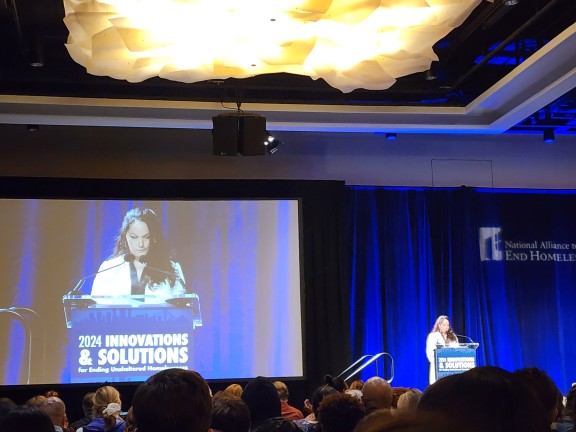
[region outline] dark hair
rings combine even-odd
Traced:
[[[144,271],[142,278],[152,284],[162,284],[167,280],[172,288],[176,282],[175,269],[171,260],[173,257],[164,238],[159,218],[153,210],[148,208],[133,208],[127,212],[124,218],[118,235],[116,239],[114,250],[112,257],[116,257],[131,253],[126,239],[126,235],[131,226],[134,222],[139,221],[146,223],[150,234],[150,239],[151,245],[146,256],[146,260],[149,265]],[[153,267],[161,271],[153,270]]]
[[[238,398],[228,396],[219,391],[214,397],[212,401],[213,409],[211,425],[212,428],[223,432],[248,432],[250,429],[251,421],[249,409],[245,402]]]
[[[330,375],[325,375],[324,382],[336,390],[340,392],[344,392],[349,387],[346,383],[342,378],[338,377],[333,377]]]
[[[14,401],[8,398],[0,398],[0,423],[4,417],[13,410],[17,407],[17,406]]]
[[[352,432],[357,423],[364,417],[366,413],[365,408],[361,400],[347,394],[338,392],[338,393],[327,395],[319,406],[318,415],[318,421],[321,426],[322,432]]]
[[[269,418],[278,417],[281,415],[281,403],[278,393],[271,380],[262,376],[258,376],[247,383],[242,392],[241,398],[248,406],[251,416],[252,430],[265,420]]]
[[[576,385],[573,385],[566,395],[566,406],[564,412],[565,417],[568,417],[572,419],[572,421],[576,423]]]
[[[140,432],[205,432],[209,429],[212,413],[212,404],[209,387],[205,380],[197,372],[179,369],[168,369],[157,373],[150,378],[136,390],[132,403],[134,418]]]
[[[94,392],[89,392],[84,395],[82,402],[82,408],[85,416],[93,416],[93,398],[95,394]]]
[[[275,418],[270,418],[261,423],[259,427],[256,430],[256,432],[300,432],[299,427],[292,421],[282,417],[273,417]]]
[[[0,429],[4,432],[54,432],[54,426],[49,416],[44,412],[36,408],[18,407],[8,413],[6,417],[0,422]]]
[[[311,396],[310,401],[315,416],[318,417],[318,409],[320,405],[323,400],[327,395],[339,393],[333,387],[326,385],[319,387],[315,389]]]
[[[534,367],[515,370],[514,375],[521,379],[531,390],[536,398],[542,406],[542,408],[548,417],[550,424],[555,421],[554,414],[558,404],[559,394],[561,397],[561,393],[554,382],[543,370]]]
[[[357,424],[354,432],[461,432],[463,431],[470,432],[466,425],[457,424],[445,417],[437,414],[420,412],[417,416],[409,413],[398,413],[393,416],[389,410],[378,410],[368,415]]]
[[[460,374],[444,377],[428,387],[422,396],[418,405],[417,412],[433,412],[449,417],[459,424],[466,425],[467,430],[494,432],[540,432],[549,431],[550,425],[540,407],[537,400],[524,383],[511,373],[500,368],[491,366],[484,366],[475,368]]]

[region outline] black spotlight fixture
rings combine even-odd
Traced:
[[[39,131],[39,125],[35,124],[28,124],[26,127],[28,132],[35,132]]]
[[[543,139],[544,143],[553,143],[555,140],[555,136],[554,129],[552,128],[545,128],[543,132]]]
[[[386,140],[396,140],[397,138],[397,134],[395,133],[387,133],[385,134]]]
[[[265,117],[255,114],[251,114],[240,112],[219,115],[212,118],[213,124],[213,154],[223,156],[235,156],[239,154],[246,156],[266,155],[267,151],[266,143],[270,135],[266,130],[266,121]]]
[[[282,143],[280,140],[275,137],[269,132],[267,130],[268,136],[264,143],[265,148],[267,153],[269,154],[273,154],[278,151],[279,147]]]

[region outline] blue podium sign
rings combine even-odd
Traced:
[[[135,300],[131,297],[130,301],[109,303],[95,303],[86,307],[70,309],[67,319],[69,326],[69,349],[68,349],[71,383],[143,381],[158,371],[169,368],[192,369],[193,349],[193,331],[201,322],[199,311],[184,304],[180,307],[165,302],[145,303],[147,299]]]
[[[440,347],[435,350],[435,359],[436,375],[437,379],[456,374],[461,373],[476,367],[476,350],[479,344],[477,343],[469,343],[465,344],[458,344],[454,346]]]

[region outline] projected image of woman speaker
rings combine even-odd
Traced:
[[[169,248],[163,236],[159,219],[153,210],[146,208],[135,208],[128,211],[124,217],[119,234],[116,239],[114,251],[111,257],[102,263],[94,280],[91,296],[105,296],[144,295],[162,298],[168,298],[187,293],[184,278],[180,264],[172,260]]]

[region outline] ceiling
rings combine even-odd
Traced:
[[[91,76],[70,58],[64,46],[68,32],[63,23],[64,9],[61,0],[43,0],[41,8],[36,0],[0,0],[0,123],[185,128],[212,128],[211,117],[241,104],[241,109],[265,115],[269,130],[440,133],[540,133],[552,127],[556,134],[576,134],[576,2],[572,0],[519,0],[515,6],[507,6],[503,0],[482,1],[465,23],[436,44],[434,49],[441,60],[433,63],[430,71],[402,77],[389,89],[378,91],[356,90],[347,94],[332,88],[321,80],[315,81],[308,77],[280,74],[243,79],[214,80],[191,84],[184,84],[156,78],[135,84],[104,77]]]

